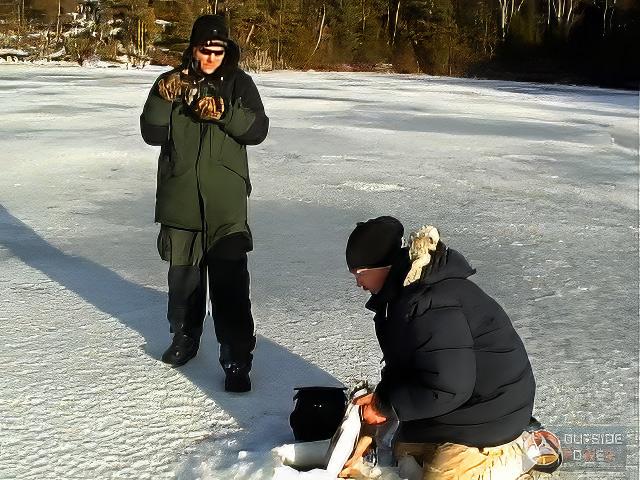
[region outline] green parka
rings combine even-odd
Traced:
[[[182,67],[162,74],[152,87],[140,118],[142,136],[147,144],[161,146],[158,166],[155,217],[156,222],[175,228],[202,231],[206,234],[206,248],[211,249],[225,240],[233,240],[233,244],[246,252],[252,249],[252,240],[247,221],[247,199],[251,190],[247,159],[246,145],[260,144],[266,137],[269,123],[258,91],[251,77],[239,68],[240,48],[230,40],[223,64],[207,79],[210,85],[214,85],[225,104],[225,112],[218,121],[201,120],[181,98],[171,102],[163,99],[158,92],[158,81],[173,73],[193,64],[188,52]]]

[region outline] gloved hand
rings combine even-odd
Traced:
[[[197,100],[197,101],[194,107],[194,112],[201,118],[205,120],[219,120],[224,112],[225,108],[224,100],[220,97],[204,97]]]
[[[197,87],[198,80],[191,76],[186,69],[180,72],[176,72],[160,80],[158,84],[158,90],[161,97],[168,101],[173,101],[181,98],[189,91]]]

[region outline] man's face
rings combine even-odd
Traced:
[[[357,268],[349,271],[356,277],[356,285],[373,294],[377,293],[381,290],[390,270],[391,266],[385,266],[387,267],[369,268]]]
[[[199,67],[202,73],[207,74],[212,74],[223,62],[225,51],[224,47],[220,46],[199,46],[193,48],[193,56],[199,63]]]

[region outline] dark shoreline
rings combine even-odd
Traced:
[[[439,77],[478,80],[488,80],[557,85],[601,88],[640,92],[640,79],[616,77],[602,72],[593,72],[587,75],[573,72],[530,72],[499,70],[487,68],[481,68],[466,75],[454,75],[450,76],[434,75]],[[352,64],[343,63],[338,65],[327,65],[307,70],[291,68],[279,71],[301,71],[335,72],[372,73],[406,75],[431,75],[423,72],[395,71],[391,66]],[[60,60],[20,60],[18,61],[0,62],[0,67],[6,65],[23,65],[46,66],[66,65],[79,67],[116,68],[129,68],[127,64],[102,60],[103,65],[98,65],[94,62],[87,62],[83,66],[76,62]],[[172,65],[153,64],[147,64],[142,67],[131,65],[131,68],[144,68],[148,66],[172,68]],[[274,69],[261,72],[277,71],[280,69]]]

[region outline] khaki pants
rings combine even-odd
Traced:
[[[480,449],[452,443],[437,444],[423,443],[409,443],[397,442],[394,451],[400,468],[410,471],[412,467],[422,469],[416,472],[419,479],[422,474],[422,480],[505,480],[528,479],[527,471],[523,467],[522,436],[517,439],[504,445]],[[410,474],[409,478],[416,478],[415,474]]]

